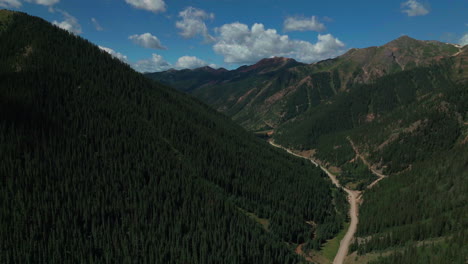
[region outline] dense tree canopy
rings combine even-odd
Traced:
[[[0,13],[0,126],[0,263],[35,262],[60,263],[68,262],[109,263],[294,263],[301,261],[288,245],[314,239],[318,244],[335,234],[343,221],[343,213],[338,214],[332,201],[332,186],[320,170],[306,162],[269,146],[205,105],[186,95],[151,81],[90,43],[53,26],[40,19],[17,13],[3,17],[5,10]],[[313,237],[314,228],[305,221],[314,221],[321,234]],[[267,229],[256,221],[261,218],[269,222]]]

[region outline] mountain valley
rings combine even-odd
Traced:
[[[420,41],[404,36],[379,47],[353,49],[337,58],[306,65],[284,58],[265,59],[252,66],[247,66],[231,71],[222,70],[223,78],[209,78],[208,74],[199,79],[182,78],[184,83],[190,83],[190,89],[185,91],[204,101],[254,133],[315,161],[337,175],[340,182],[348,188],[363,191],[363,197],[359,215],[360,219],[355,241],[350,251],[358,263],[413,263],[462,263],[466,258],[467,207],[463,201],[467,200],[468,144],[468,47],[432,41]],[[178,75],[207,69],[196,69],[145,74],[150,78],[181,88]],[[433,251],[442,252],[443,257],[434,258]],[[377,182],[383,175],[389,175],[388,179]],[[377,260],[377,255],[387,256]],[[349,257],[344,263],[353,262]]]
[[[468,46],[400,37],[381,46],[349,50],[340,56],[312,63],[303,63],[292,58],[272,57],[231,70],[206,66],[193,69],[175,69],[143,74],[136,71],[129,64],[85,39],[37,17],[16,11],[0,10],[0,221],[0,263],[209,263],[244,264],[248,263],[389,264],[465,264],[468,260]]]

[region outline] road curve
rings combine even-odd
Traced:
[[[387,177],[387,176],[377,171],[366,159],[359,151],[350,137],[347,137],[347,139],[351,145],[353,149],[356,154],[362,161],[370,170],[372,173],[378,177],[378,179],[377,179],[367,186],[367,189],[371,189],[373,187],[380,181]]]
[[[348,253],[353,237],[357,230],[358,220],[358,212],[361,195],[361,191],[352,190],[342,186],[341,185],[335,175],[330,172],[324,167],[320,166],[320,167],[328,176],[335,185],[336,187],[341,188],[348,194],[348,201],[350,205],[349,213],[351,221],[348,229],[345,235],[341,241],[340,240],[340,245],[337,253],[333,261],[333,264],[343,264],[344,260]],[[311,159],[308,159],[315,164],[317,163]]]
[[[298,157],[307,159],[311,161],[316,167],[320,167],[327,175],[331,180],[334,185],[338,188],[342,188],[348,195],[348,201],[350,205],[350,209],[349,214],[351,219],[349,227],[344,237],[340,242],[340,245],[337,253],[333,261],[333,264],[343,264],[344,260],[348,253],[350,245],[355,233],[356,233],[357,227],[359,221],[358,217],[359,205],[361,201],[361,191],[352,190],[342,186],[341,185],[335,175],[334,175],[316,161],[310,158],[299,155],[286,148],[274,143],[271,139],[269,143],[274,146],[282,149],[293,155]],[[367,186],[367,189],[370,189],[374,186],[380,181],[387,177],[387,176],[381,173],[374,169],[371,165],[359,151],[352,140],[348,136],[347,138],[356,154],[371,171],[375,175],[379,178]]]
[[[311,161],[314,165],[321,168],[327,175],[331,180],[334,185],[338,188],[342,188],[348,195],[348,201],[350,204],[350,209],[349,213],[351,220],[349,227],[344,237],[340,242],[340,245],[337,253],[334,259],[333,264],[343,264],[344,260],[347,255],[351,242],[357,229],[358,219],[358,206],[361,196],[361,192],[342,187],[335,175],[330,172],[325,168],[312,159],[307,157],[301,156],[295,153],[290,150],[279,145],[271,141],[269,141],[270,144],[278,148],[284,149],[284,150],[293,155],[298,157],[307,159]]]

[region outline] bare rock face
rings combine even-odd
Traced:
[[[334,63],[331,69],[337,70],[340,74],[342,81],[341,90],[347,90],[351,84],[362,83],[367,83],[385,75],[421,66],[425,66],[451,56],[459,52],[461,48],[457,45],[444,43],[436,41],[422,41],[411,38],[407,36],[403,36],[379,47],[372,47],[361,49],[351,49],[346,53],[336,58]]]

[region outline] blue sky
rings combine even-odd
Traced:
[[[291,57],[299,61],[309,63],[339,55],[351,48],[360,48],[382,45],[402,35],[424,40],[436,40],[458,44],[468,44],[468,0],[409,0],[389,1],[359,0],[355,1],[343,0],[316,1],[306,0],[94,0],[0,0],[0,8],[4,8],[21,11],[40,17],[89,40],[108,52],[126,62],[139,71],[159,71],[171,68],[194,68],[206,65],[231,69],[246,64],[252,64],[264,57],[280,56]]]

